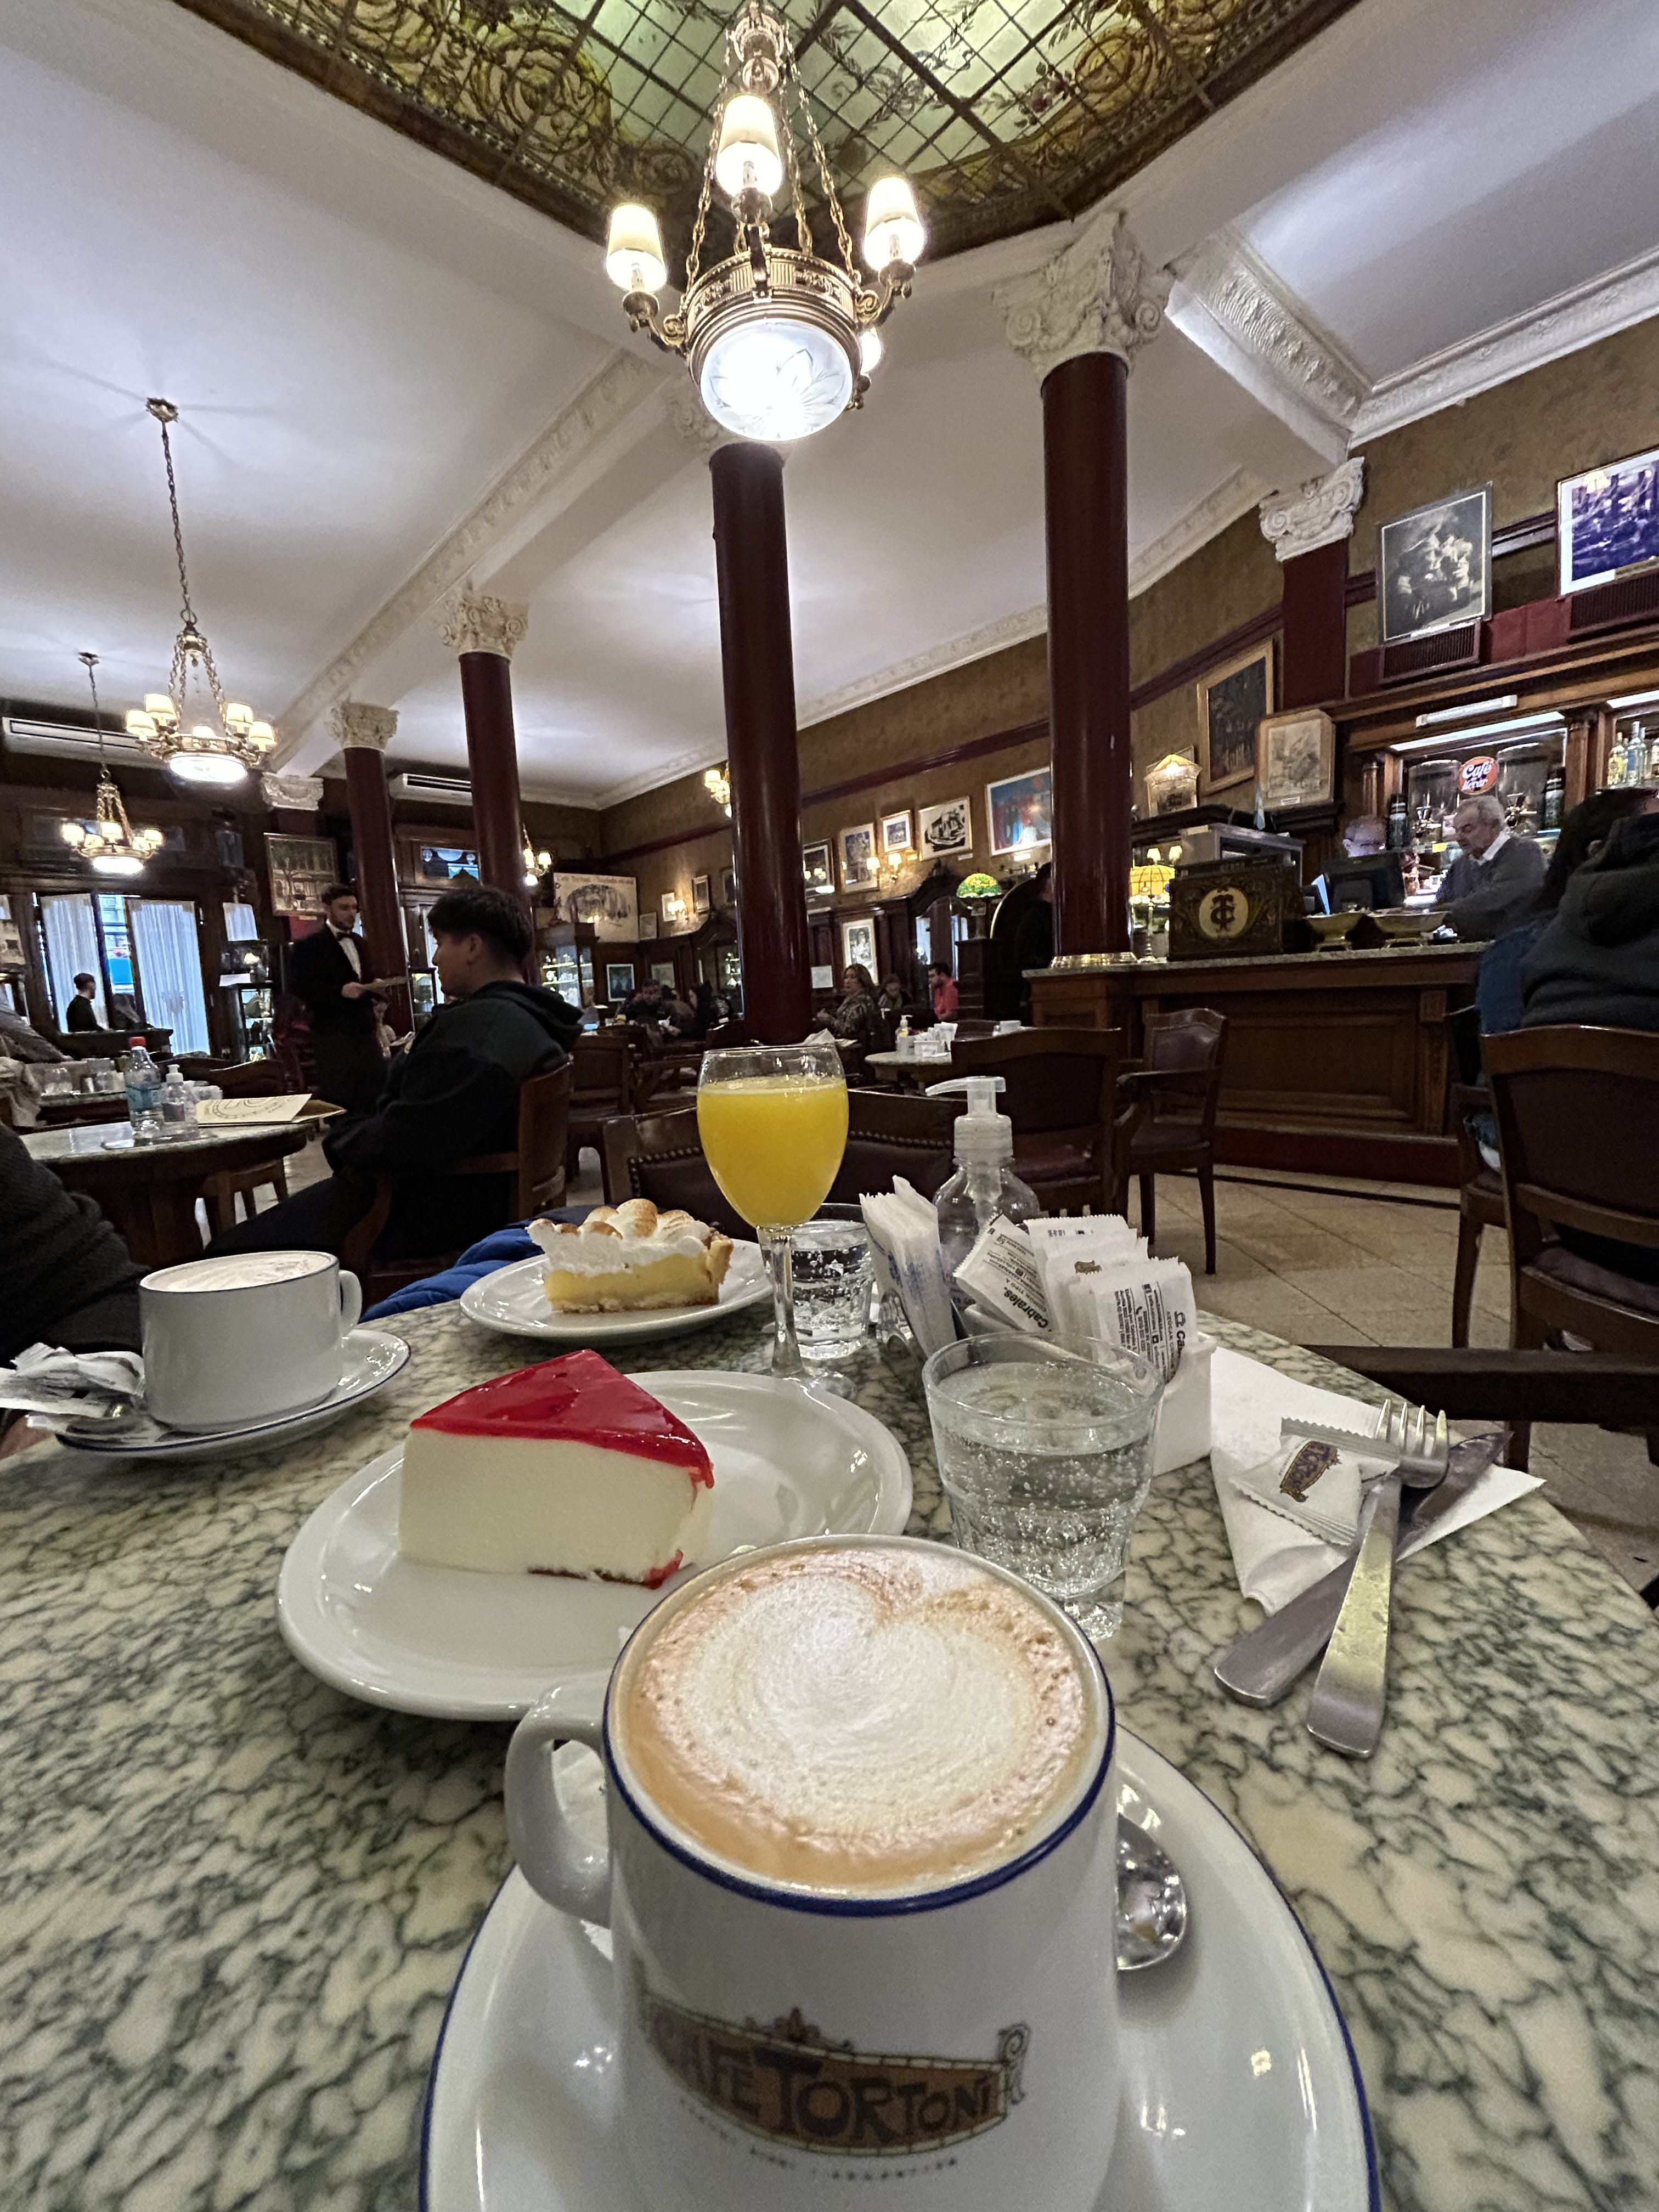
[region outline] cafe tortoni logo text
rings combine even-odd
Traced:
[[[1023,2095],[1021,2075],[1030,2033],[1023,2023],[1000,2031],[995,2058],[987,2061],[870,2054],[828,2041],[796,2011],[766,2027],[750,2021],[740,2027],[674,2006],[652,1991],[641,1977],[636,1988],[643,2034],[660,2060],[684,2086],[716,2112],[750,2132],[800,2150],[846,2155],[905,2156],[961,2142],[999,2125]]]

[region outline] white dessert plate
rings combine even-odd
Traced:
[[[623,1640],[663,1594],[637,1585],[532,1574],[498,1576],[405,1561],[397,1549],[402,1447],[378,1457],[338,1488],[308,1519],[288,1552],[278,1582],[280,1632],[300,1662],[333,1686],[370,1703],[433,1717],[514,1721],[546,1690],[577,1674],[608,1672]],[[809,1387],[768,1376],[696,1370],[638,1374],[633,1378],[688,1424],[709,1451],[715,1477],[708,1565],[735,1550],[814,1534],[902,1534],[911,1510],[909,1462],[894,1435],[863,1408]]]
[[[90,1427],[61,1438],[66,1448],[100,1457],[121,1459],[200,1459],[289,1443],[319,1431],[385,1387],[408,1363],[410,1352],[404,1340],[377,1328],[356,1328],[343,1340],[341,1381],[332,1395],[319,1404],[289,1414],[268,1417],[203,1432],[173,1430],[149,1417],[140,1416],[112,1435]]]
[[[1364,2093],[1342,2017],[1309,1939],[1266,1869],[1218,1809],[1151,1747],[1124,1732],[1118,1748],[1121,1803],[1127,1816],[1158,1834],[1187,1881],[1192,1923],[1180,1953],[1165,1966],[1121,1978],[1121,2118],[1115,2152],[1096,2212],[1379,2212],[1380,2191]],[[422,2130],[421,2212],[649,2212],[626,2166],[612,2046],[610,1939],[543,1904],[515,1869],[501,1887],[461,1967],[434,2056]]]
[[[550,1307],[542,1285],[547,1262],[540,1253],[476,1280],[467,1287],[459,1302],[463,1312],[482,1325],[506,1333],[558,1342],[595,1346],[667,1337],[710,1324],[770,1298],[770,1277],[757,1244],[734,1240],[732,1256],[715,1304],[655,1310],[609,1313],[568,1313]]]

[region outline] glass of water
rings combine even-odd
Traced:
[[[870,1330],[873,1268],[867,1236],[855,1209],[848,1208],[849,1218],[836,1218],[827,1207],[818,1217],[800,1225],[794,1232],[793,1286],[795,1330],[801,1357],[810,1368],[823,1370],[849,1361],[864,1347]]]
[[[1088,1357],[1011,1333],[950,1344],[927,1360],[924,1382],[939,1466],[959,1546],[1012,1571],[1060,1605],[1092,1638],[1111,1636],[1121,1623],[1129,1539],[1150,1486],[1153,1431],[1163,1384],[1157,1369],[1137,1354],[1104,1343],[1091,1346]]]

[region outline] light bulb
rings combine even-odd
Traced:
[[[871,189],[866,200],[863,254],[867,265],[878,274],[894,262],[912,265],[919,260],[926,245],[926,234],[910,186],[903,178],[894,175],[878,180]]]
[[[860,334],[859,345],[860,368],[865,375],[870,376],[883,360],[884,350],[884,343],[878,331],[873,326],[864,329]]]
[[[666,267],[657,218],[650,210],[635,204],[623,204],[611,213],[605,263],[606,275],[624,292],[638,289],[655,295],[666,281]]]
[[[716,184],[733,201],[744,189],[757,190],[769,199],[778,191],[785,173],[779,147],[776,119],[769,101],[755,94],[738,94],[729,100],[723,114],[714,171]]]
[[[70,821],[60,825],[60,833],[65,842],[77,848],[85,842],[86,832],[82,824],[78,822]]]

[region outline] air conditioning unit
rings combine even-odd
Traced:
[[[395,799],[470,808],[473,799],[469,778],[431,773],[402,772],[390,779],[389,790]]]
[[[0,730],[7,750],[21,753],[96,762],[100,756],[99,735],[90,726],[10,714],[0,716]],[[125,760],[154,767],[160,763],[119,725],[104,728],[103,752],[113,761]]]

